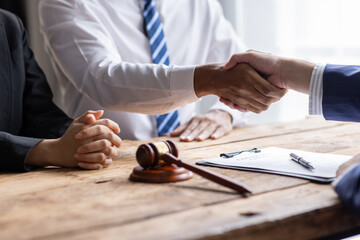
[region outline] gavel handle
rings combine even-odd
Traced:
[[[232,179],[225,176],[209,170],[198,167],[197,166],[186,163],[179,159],[173,156],[172,154],[167,153],[163,155],[162,155],[161,159],[166,162],[168,163],[175,164],[175,165],[183,167],[209,180],[217,183],[221,185],[237,191],[238,192],[242,194],[251,194],[251,192],[249,188]]]

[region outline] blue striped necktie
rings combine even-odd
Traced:
[[[156,10],[155,5],[153,0],[145,0],[144,11],[144,20],[147,33],[149,40],[152,53],[152,57],[153,63],[158,64],[162,64],[169,65],[169,57],[166,44],[163,28],[158,11]],[[165,134],[173,131],[180,123],[177,109],[175,111],[165,114],[156,116],[158,135],[161,136]]]

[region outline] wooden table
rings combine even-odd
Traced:
[[[252,189],[254,194],[246,199],[223,187],[197,176],[188,181],[166,184],[147,184],[130,182],[127,178],[136,164],[134,154],[141,141],[124,141],[118,158],[110,167],[100,171],[88,171],[77,169],[44,169],[22,174],[0,173],[0,239],[173,239],[313,239],[360,227],[360,222],[341,204],[331,185],[317,184],[301,179],[268,174],[213,168],[214,171],[224,174],[244,183]],[[353,155],[360,152],[360,125],[355,123],[326,122],[320,118],[313,118],[293,123],[251,126],[236,130],[220,140],[189,143],[177,143],[180,150],[180,158],[192,164],[201,159],[217,156],[221,152],[256,147],[262,148],[272,146],[327,153],[335,153]]]

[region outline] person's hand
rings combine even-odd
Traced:
[[[219,64],[210,64],[196,67],[194,75],[194,88],[198,98],[209,94],[214,94],[227,100],[239,107],[257,113],[267,110],[272,103],[278,101],[287,92],[286,90],[273,85],[266,80],[248,64],[243,63],[232,67],[230,70],[225,70],[223,66]]]
[[[47,139],[42,141],[32,148],[26,159],[26,164],[37,166],[46,166],[51,165],[65,167],[76,167],[78,166],[85,169],[100,169],[112,163],[111,157],[117,155],[117,148],[120,147],[121,139],[115,134],[120,132],[118,125],[114,122],[108,119],[99,119],[102,115],[104,111],[88,111],[80,117],[74,120],[63,136],[58,139]]]
[[[117,148],[120,147],[121,140],[118,135],[113,133],[120,133],[120,129],[118,125],[111,120],[107,119],[98,119],[103,115],[103,111],[89,111],[80,117],[74,120],[73,124],[84,123],[88,124],[84,129],[77,133],[75,136],[76,141],[78,141],[79,145],[75,154],[74,157],[78,162],[78,166],[82,168],[89,169],[100,169],[104,166],[109,166],[112,162],[111,156],[116,156],[117,152]],[[64,139],[64,141],[68,142],[68,139]],[[65,138],[66,133],[65,135],[61,138]]]
[[[284,62],[279,58],[275,56],[270,54],[253,51],[249,51],[245,53],[234,54],[226,64],[224,65],[224,69],[227,70],[231,69],[240,63],[246,63],[248,64],[275,86],[284,89],[288,89],[287,83],[284,79],[286,77],[282,75],[286,72],[283,71],[284,65],[283,67]]]
[[[179,140],[189,142],[194,140],[201,141],[205,140],[209,138],[213,139],[217,139],[223,136],[228,133],[232,130],[232,118],[229,113],[221,110],[212,110],[207,113],[203,115],[199,115],[194,117],[188,122],[176,128],[170,135],[173,137],[181,135]]]
[[[225,64],[224,68],[227,70],[232,69],[236,64],[243,63],[247,63],[258,72],[267,80],[274,85],[280,88],[286,89],[290,89],[304,93],[308,94],[310,81],[312,72],[315,64],[306,61],[275,56],[270,54],[254,51],[249,51],[245,53],[234,54],[229,61]]]
[[[340,166],[337,171],[336,175],[338,176],[342,175],[345,171],[351,167],[356,166],[354,165],[360,164],[360,154],[357,155],[353,157],[353,158],[346,162],[341,165]]]
[[[270,54],[254,51],[249,51],[245,53],[234,54],[224,67],[227,70],[231,69],[241,63],[247,63],[273,85],[283,89],[290,89],[308,94],[311,75],[315,64],[300,60],[278,57]],[[246,111],[248,110],[223,96],[220,101],[232,108],[242,111]]]

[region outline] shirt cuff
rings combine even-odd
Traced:
[[[323,111],[322,107],[323,89],[323,78],[324,70],[326,65],[324,64],[316,64],[313,70],[310,81],[309,98],[309,114],[312,115],[322,115]]]
[[[195,66],[171,66],[170,85],[171,98],[174,103],[179,107],[184,106],[190,103],[200,100],[197,96],[194,89],[194,76]]]

